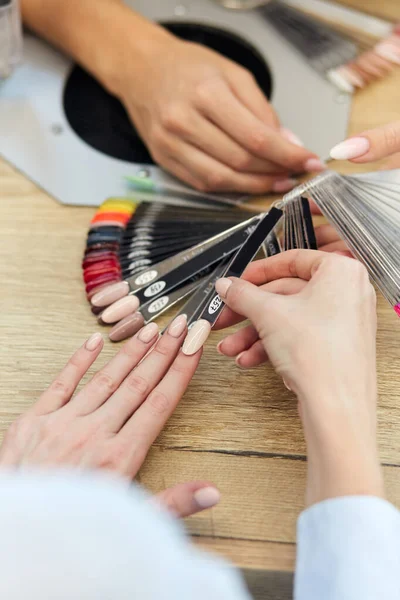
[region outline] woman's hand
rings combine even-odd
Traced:
[[[292,133],[280,129],[277,117],[250,72],[235,63],[200,45],[182,41],[170,35],[154,41],[151,52],[147,52],[141,70],[131,68],[127,64],[116,90],[156,162],[179,178],[201,191],[235,191],[247,193],[260,193],[270,190],[281,192],[291,189],[295,182],[287,178],[291,173],[320,170],[324,167],[314,154],[303,148]]]
[[[400,168],[400,120],[375,129],[365,131],[342,142],[334,147],[331,151],[331,158],[338,160],[349,160],[358,164],[371,162],[384,158],[391,157],[385,168]]]
[[[221,316],[219,327],[227,326],[237,319],[236,315],[250,319],[252,326],[228,337],[220,345],[220,351],[229,355],[241,352],[241,361],[253,360],[256,355],[267,356],[288,387],[297,395],[309,453],[309,475],[307,491],[307,502],[312,503],[332,496],[362,493],[381,495],[382,488],[376,448],[376,393],[375,338],[376,330],[375,294],[366,270],[360,262],[344,257],[317,251],[292,250],[252,264],[247,273],[247,279],[219,280],[217,290],[229,308]]]
[[[104,469],[130,479],[134,478],[142,465],[151,446],[160,433],[182,397],[200,361],[201,353],[188,357],[179,351],[187,329],[185,318],[178,317],[160,339],[156,324],[149,324],[125,344],[119,352],[73,397],[74,392],[85,374],[98,357],[103,347],[101,334],[94,334],[72,357],[62,371],[34,405],[11,425],[0,448],[0,468],[38,467],[47,469],[65,467],[80,469]],[[198,481],[178,485],[161,493],[156,500],[180,516],[186,516],[212,506],[219,501],[219,492],[207,482]]]

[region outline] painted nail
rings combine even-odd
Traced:
[[[227,294],[229,288],[232,284],[234,282],[228,278],[222,278],[218,280],[217,281],[215,287],[217,292],[220,296],[221,298],[225,298]]]
[[[92,351],[96,350],[101,343],[103,339],[102,335],[99,333],[95,333],[89,337],[85,344],[85,348],[90,351]]]
[[[331,149],[330,154],[331,158],[337,160],[347,160],[359,157],[367,153],[370,148],[370,143],[367,138],[359,137],[355,137],[346,140],[338,144]]]
[[[109,305],[123,297],[128,295],[129,291],[129,287],[128,283],[124,281],[125,282],[119,282],[112,285],[107,286],[92,297],[91,302],[94,306],[104,307]]]
[[[365,85],[364,79],[350,66],[352,65],[348,65],[338,68],[338,72],[342,74],[352,85],[361,88],[363,88]]]
[[[304,167],[305,171],[310,172],[319,172],[327,169],[326,165],[319,159],[315,158],[310,158],[305,162]]]
[[[211,326],[209,322],[203,319],[201,319],[195,323],[189,331],[186,337],[182,348],[182,352],[186,355],[190,356],[196,354],[204,344],[208,338],[210,334],[211,330]]]
[[[182,335],[186,328],[187,322],[187,318],[185,314],[182,314],[175,318],[172,322],[168,328],[168,334],[172,336],[173,337],[178,338]]]
[[[200,508],[205,509],[210,508],[214,506],[219,503],[221,496],[220,492],[216,488],[210,487],[205,487],[194,492],[194,499],[196,503]]]
[[[290,178],[286,178],[288,179],[280,180],[276,181],[272,186],[272,191],[277,193],[281,193],[289,191],[295,187],[297,185],[298,181],[294,179]]]
[[[282,127],[280,131],[282,136],[290,142],[298,146],[303,147],[304,147],[304,145],[298,136],[295,134],[290,130]]]
[[[159,329],[156,323],[150,323],[141,329],[141,330],[138,335],[138,339],[146,344],[153,340],[159,332]]]
[[[144,319],[142,313],[137,312],[132,315],[126,317],[117,323],[111,330],[109,334],[109,337],[112,342],[118,342],[126,339],[134,335],[143,327],[144,323]]]
[[[122,298],[115,302],[105,310],[101,315],[101,319],[104,323],[108,324],[115,323],[126,317],[130,314],[137,311],[139,305],[139,301],[136,296],[133,295]]]
[[[328,79],[339,89],[344,92],[349,93],[354,92],[354,88],[346,78],[340,73],[339,73],[337,69],[330,69],[326,74]]]
[[[394,45],[391,45],[383,43],[377,45],[374,49],[377,54],[396,64],[400,65],[400,53],[397,52]]]

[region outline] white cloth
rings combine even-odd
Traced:
[[[148,497],[138,487],[105,477],[62,472],[54,473],[18,471],[0,474],[0,599],[9,600],[249,600],[249,595],[237,571],[220,559],[196,550],[185,536],[182,527],[170,517],[152,505]],[[300,517],[298,527],[298,558],[295,600],[399,600],[400,562],[400,515],[393,506],[379,499],[354,497],[326,501],[307,510]]]

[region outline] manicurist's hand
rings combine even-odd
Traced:
[[[239,355],[240,364],[263,362],[267,356],[288,387],[297,395],[307,443],[309,461],[307,500],[309,504],[331,497],[352,494],[382,495],[382,485],[376,447],[376,380],[375,347],[376,326],[375,293],[369,281],[366,269],[358,261],[342,256],[317,251],[293,250],[253,263],[246,273],[247,279],[219,280],[217,290],[229,308],[222,313],[219,328],[232,324],[240,318],[247,318],[252,322],[250,326],[226,338],[219,346],[220,352],[230,356]]]
[[[182,180],[200,190],[260,193],[269,190],[284,192],[294,186],[291,173],[322,170],[323,166],[315,155],[301,146],[295,136],[286,130],[281,130],[277,116],[250,73],[239,65],[200,45],[180,40],[161,27],[143,18],[132,10],[121,0],[75,0],[22,0],[24,23],[70,54],[104,84],[108,90],[122,101],[156,162]]]
[[[85,374],[101,353],[104,344],[100,334],[94,334],[72,357],[50,386],[30,409],[12,424],[0,448],[0,468],[18,468],[35,467],[45,469],[54,469],[64,467],[87,470],[100,469],[113,472],[129,479],[135,478],[148,452],[182,397],[199,363],[201,352],[189,357],[179,351],[187,330],[185,318],[180,317],[173,322],[166,333],[158,340],[158,326],[150,323],[126,343],[118,353],[74,396],[74,392]],[[178,485],[159,494],[155,499],[177,515],[183,517],[212,506],[219,501],[219,493],[215,487],[203,480]]]

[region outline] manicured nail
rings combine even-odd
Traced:
[[[235,359],[235,363],[238,367],[243,369],[244,368],[241,363],[241,359],[245,351],[244,351],[237,355],[237,357]]]
[[[338,70],[334,69],[329,69],[326,74],[328,79],[340,90],[346,93],[350,93],[354,92],[354,88],[351,84]]]
[[[224,356],[224,354],[221,349],[223,342],[223,340],[221,340],[217,345],[216,349],[219,354],[223,356]]]
[[[126,339],[134,335],[143,327],[144,323],[144,319],[141,313],[137,312],[132,314],[118,322],[111,330],[109,334],[109,337],[112,342],[118,342]]]
[[[185,314],[182,314],[175,318],[170,325],[168,329],[168,334],[172,336],[173,337],[178,338],[182,335],[186,328],[187,322],[187,318]]]
[[[103,322],[108,324],[115,323],[126,317],[130,314],[136,312],[139,307],[139,301],[136,296],[133,295],[122,298],[115,302],[105,310],[101,315],[101,319]]]
[[[194,499],[196,503],[200,508],[204,509],[211,508],[219,503],[221,496],[220,492],[216,488],[210,487],[206,487],[196,491],[194,494]]]
[[[272,191],[278,193],[283,193],[291,190],[298,184],[297,180],[290,178],[286,178],[288,179],[280,180],[276,181],[272,186]]]
[[[222,278],[216,281],[215,287],[217,292],[221,298],[225,298],[227,294],[229,288],[232,284],[231,280],[227,278]]]
[[[349,64],[338,69],[338,72],[344,76],[350,84],[356,87],[363,88],[365,85],[363,78]]]
[[[359,157],[367,153],[370,148],[370,143],[367,138],[359,137],[354,137],[340,143],[332,148],[330,152],[331,158],[337,160],[347,160]]]
[[[85,348],[90,351],[92,351],[96,350],[101,343],[103,339],[102,335],[99,333],[95,333],[87,340],[85,344]]]
[[[150,342],[158,335],[159,331],[159,329],[156,323],[150,323],[141,329],[138,335],[138,339],[146,344]]]
[[[129,293],[129,286],[127,282],[119,282],[105,287],[91,298],[91,302],[94,306],[103,307],[107,306],[125,296]]]
[[[319,172],[327,169],[326,165],[319,159],[315,158],[310,158],[305,162],[304,167],[305,171],[310,172]]]
[[[190,356],[196,354],[204,344],[208,338],[210,334],[211,330],[211,326],[209,322],[203,319],[201,319],[195,323],[189,331],[186,337],[182,348],[182,352],[186,355]]]
[[[400,54],[395,46],[383,43],[377,45],[374,49],[377,54],[390,61],[396,64],[400,65]]]
[[[303,147],[304,147],[304,145],[298,136],[295,134],[290,130],[286,128],[281,128],[280,132],[281,132],[282,136],[290,142],[298,146]]]
[[[290,391],[292,391],[292,390],[287,383],[283,377],[283,383],[286,388]]]

